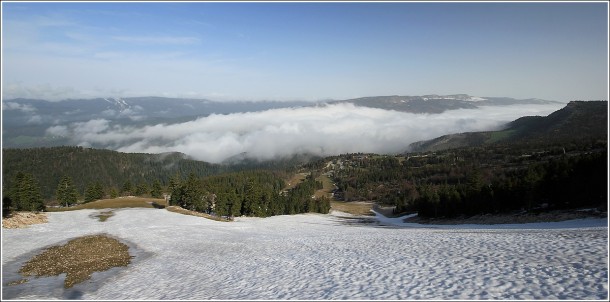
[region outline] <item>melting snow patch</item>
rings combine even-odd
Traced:
[[[443,226],[439,228],[402,227],[390,228],[346,225],[333,215],[308,214],[262,218],[239,217],[232,223],[220,222],[154,209],[125,209],[115,211],[115,216],[104,223],[89,219],[94,210],[49,213],[49,223],[36,225],[26,229],[3,230],[2,267],[44,247],[87,234],[106,233],[134,244],[147,256],[131,264],[119,274],[99,281],[94,288],[84,288],[77,298],[89,300],[143,299],[147,300],[176,299],[304,299],[468,299],[606,299],[608,295],[608,228],[601,224],[565,223],[566,228],[545,228],[546,225],[530,226],[526,229],[502,229],[485,226],[477,228]],[[42,299],[63,298],[61,290],[22,292],[15,299]],[[50,280],[48,284],[62,284],[56,280]]]

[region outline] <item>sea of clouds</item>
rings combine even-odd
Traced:
[[[446,111],[440,114],[416,114],[357,106],[347,103],[306,107],[275,109],[264,111],[227,114],[214,114],[186,122],[170,124],[155,124],[144,126],[129,126],[116,124],[106,118],[53,126],[47,129],[47,134],[68,137],[76,144],[84,146],[102,146],[124,152],[160,153],[178,151],[207,162],[218,163],[232,156],[244,153],[251,158],[265,160],[305,153],[323,156],[360,152],[386,154],[405,152],[411,143],[434,138],[444,134],[501,129],[506,123],[523,116],[539,115],[545,116],[561,108],[563,104],[501,106],[483,106],[476,109],[465,109]]]

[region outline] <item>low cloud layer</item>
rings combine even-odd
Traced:
[[[224,115],[213,115],[187,122],[174,124],[162,124],[140,127],[113,125],[111,121],[104,119],[54,126],[47,130],[48,134],[70,137],[81,146],[103,146],[124,152],[135,152],[156,153],[178,151],[207,162],[218,163],[230,157],[244,152],[250,157],[263,160],[287,156],[298,153],[308,153],[324,156],[357,152],[366,152],[389,154],[405,151],[411,143],[422,140],[431,139],[445,134],[496,129],[508,122],[525,115],[546,115],[561,108],[562,104],[491,107],[448,111],[441,114],[416,114],[354,106],[350,104],[337,104],[315,107],[281,109]]]

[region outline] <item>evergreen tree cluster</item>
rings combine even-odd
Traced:
[[[7,192],[3,192],[3,216],[5,217],[9,215],[11,211],[15,210],[18,211],[43,211],[45,208],[40,192],[40,188],[36,179],[31,174],[19,172],[15,175],[13,180],[14,186],[10,187]]]
[[[599,153],[570,158],[566,157],[552,160],[547,163],[536,164],[526,168],[499,175],[488,181],[483,180],[475,170],[466,183],[454,185],[445,184],[433,185],[423,185],[417,188],[419,197],[398,201],[396,212],[417,211],[419,216],[431,218],[442,217],[450,218],[464,215],[469,216],[488,213],[503,213],[522,210],[530,212],[536,212],[554,209],[567,209],[587,207],[599,207],[603,210],[607,210],[607,158],[605,154]]]
[[[64,146],[62,147],[19,149],[3,149],[3,160],[2,164],[4,185],[11,187],[11,182],[18,172],[28,173],[38,180],[41,195],[44,200],[53,200],[56,196],[56,190],[63,177],[67,175],[71,177],[75,189],[80,194],[93,198],[99,198],[99,185],[103,188],[104,193],[112,195],[113,191],[125,193],[124,195],[135,195],[144,191],[150,193],[149,188],[156,179],[163,186],[168,184],[169,176],[177,173],[184,177],[192,172],[201,176],[217,174],[233,168],[219,165],[215,165],[186,158],[184,154],[176,153],[155,154],[133,153],[124,153],[108,150]],[[128,181],[130,185],[128,190],[122,186]],[[92,186],[97,186],[94,191]]]
[[[502,145],[470,148],[461,148],[434,152],[414,153],[397,156],[383,156],[372,154],[349,154],[328,158],[331,167],[327,168],[338,187],[335,197],[346,201],[357,200],[371,200],[381,204],[395,205],[397,213],[418,212],[420,217],[455,217],[489,213],[505,213],[517,211],[537,212],[558,209],[571,209],[589,207],[596,207],[602,210],[607,210],[607,145],[605,141],[589,141],[580,143],[561,145],[515,145],[510,148]],[[325,167],[318,162],[309,166],[313,167]]]
[[[61,180],[57,187],[56,192],[56,199],[59,204],[67,207],[76,204],[78,200],[78,194],[71,177],[63,176]]]
[[[170,182],[170,204],[177,205],[187,209],[222,216],[251,216],[264,217],[276,215],[305,213],[310,212],[328,213],[330,209],[330,201],[324,198],[320,199],[312,198],[315,190],[321,188],[322,184],[310,177],[289,191],[282,191],[285,185],[284,180],[271,171],[255,170],[205,177],[201,179],[191,173],[184,181],[174,176]]]

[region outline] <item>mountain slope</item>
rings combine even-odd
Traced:
[[[159,180],[163,184],[167,184],[170,177],[177,173],[185,176],[191,172],[201,175],[210,175],[218,173],[224,169],[220,166],[189,159],[184,154],[176,152],[159,154],[123,153],[109,150],[93,149],[78,147],[55,147],[51,148],[13,149],[3,149],[2,168],[4,187],[6,183],[10,188],[10,183],[18,172],[31,173],[39,183],[43,198],[52,198],[56,188],[62,176],[71,176],[78,191],[82,194],[86,186],[98,182],[106,188],[113,187],[119,189],[128,179],[134,186],[140,183],[146,183],[149,187],[154,180]]]
[[[608,132],[608,101],[572,101],[563,108],[545,117],[535,116],[522,117],[508,124],[506,128],[500,131],[479,132],[452,134],[439,137],[431,140],[417,142],[410,145],[409,152],[435,151],[463,147],[471,147],[489,144],[523,144],[556,143],[589,140],[606,139]]]

